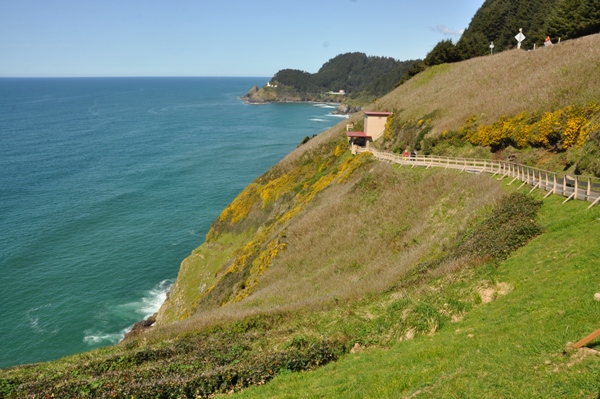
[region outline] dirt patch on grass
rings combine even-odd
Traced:
[[[477,290],[481,298],[482,303],[487,303],[491,302],[496,299],[500,295],[506,295],[512,291],[512,287],[509,283],[500,282],[493,286],[489,287],[482,287]]]

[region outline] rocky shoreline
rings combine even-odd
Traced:
[[[255,85],[240,99],[249,104],[285,103],[319,103],[338,104],[337,108],[331,113],[337,115],[350,115],[361,110],[363,107],[354,107],[339,101],[339,97],[333,97],[330,95],[302,95],[282,90],[276,90],[276,88],[259,88]]]

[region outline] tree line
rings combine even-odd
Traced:
[[[533,48],[534,44],[541,47],[548,36],[555,42],[561,37],[561,40],[572,39],[595,33],[600,32],[600,0],[486,0],[474,16],[470,24],[455,45],[450,39],[440,41],[427,55],[422,63],[422,67],[461,61],[490,53],[490,44],[494,42],[494,52],[507,50],[517,47],[517,42],[514,38],[521,28],[526,37],[522,48]]]
[[[322,66],[317,73],[312,74],[301,70],[293,69],[284,69],[277,72],[271,80],[279,85],[291,87],[302,93],[321,93],[330,91],[337,92],[343,89],[348,95],[357,94],[365,91],[369,94],[380,95],[388,93],[415,61],[399,61],[389,57],[369,56],[360,52],[352,52],[339,55],[331,59]]]

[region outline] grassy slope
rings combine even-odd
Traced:
[[[492,122],[504,115],[513,115],[525,110],[547,111],[570,104],[582,104],[599,99],[600,75],[600,35],[594,35],[533,52],[509,51],[490,57],[482,57],[451,65],[440,65],[425,72],[378,101],[374,107],[385,110],[397,110],[397,118],[404,120],[417,119],[435,112],[432,134],[447,129],[458,129],[472,114],[479,115],[481,122]],[[196,310],[198,318],[219,317],[218,314],[247,314],[252,311],[263,311],[281,307],[283,303],[295,302],[298,307],[306,303],[307,292],[317,302],[340,294],[331,292],[325,298],[307,290],[312,283],[303,274],[313,273],[302,265],[319,263],[319,268],[328,269],[319,261],[328,258],[333,267],[338,259],[345,264],[364,263],[365,258],[372,267],[367,272],[380,270],[375,262],[395,263],[394,255],[390,252],[378,257],[379,248],[372,255],[368,251],[386,244],[375,237],[404,233],[390,231],[403,226],[385,226],[390,221],[383,221],[382,231],[374,231],[368,219],[378,220],[390,214],[407,214],[428,224],[427,213],[417,214],[412,211],[426,198],[415,198],[414,209],[390,206],[390,202],[403,202],[404,188],[383,193],[373,190],[371,198],[365,199],[381,208],[379,212],[365,216],[364,212],[357,213],[354,226],[339,213],[348,211],[350,216],[358,209],[355,205],[344,203],[349,197],[343,191],[347,189],[330,190],[324,205],[294,219],[286,238],[289,243],[287,250],[281,253],[253,291],[253,297],[224,308],[202,305]],[[290,154],[278,167],[277,173],[273,172],[258,180],[257,187],[261,188],[261,180],[273,180],[286,173],[307,184],[314,184],[315,171],[305,169],[312,159],[315,168],[335,168],[340,162],[329,155],[336,142],[343,142],[343,127],[335,126]],[[192,314],[193,310],[180,310],[176,316],[164,317],[171,312],[175,303],[189,305],[192,297],[202,295],[198,288],[204,284],[209,287],[226,273],[226,267],[214,264],[208,266],[212,276],[197,284],[195,280],[179,278],[171,300],[166,303],[159,314],[159,325]],[[248,229],[252,235],[263,222],[270,226],[278,216],[277,209],[257,209],[255,213],[262,213]],[[196,273],[186,263],[199,264],[193,253],[184,263],[181,274]],[[362,236],[363,242],[367,236],[371,244],[361,247],[361,253],[350,259],[347,252],[355,252]],[[279,265],[299,265],[278,275]],[[286,208],[289,197],[274,202],[281,208]],[[318,222],[324,226],[319,233],[310,227]],[[239,248],[248,242],[247,237],[236,241]],[[303,229],[311,232],[306,236],[293,233]],[[226,282],[231,286],[241,283],[239,279]],[[340,245],[342,241],[353,245],[347,248]],[[225,246],[235,254],[235,250],[227,242]],[[303,253],[291,257],[296,248]],[[302,270],[300,278],[294,274],[294,270]],[[436,229],[423,224],[430,232]],[[355,236],[344,237],[345,231]],[[288,227],[281,227],[278,231],[282,233]],[[358,115],[350,120],[358,120],[362,116]],[[237,235],[242,228],[235,226]],[[452,196],[457,194],[448,190],[448,195]],[[354,197],[355,202],[366,200]],[[378,201],[376,195],[387,200]],[[319,243],[320,254],[314,243]],[[305,252],[306,245],[313,251]],[[184,290],[178,285],[188,285]],[[213,245],[222,244],[218,239]],[[423,248],[420,252],[432,250]]]
[[[490,57],[481,57],[454,64],[445,64],[434,67],[417,76],[377,102],[374,108],[388,111],[397,110],[400,118],[408,120],[421,118],[438,110],[439,114],[434,121],[433,133],[459,129],[469,116],[477,115],[483,123],[493,123],[503,115],[513,116],[523,111],[548,111],[574,104],[585,104],[592,100],[598,100],[600,83],[600,35],[592,35],[580,39],[564,42],[560,45],[528,52],[519,50],[506,51]]]
[[[545,232],[490,273],[491,280],[505,289],[494,302],[479,305],[461,321],[453,323],[432,336],[420,336],[413,340],[400,342],[389,349],[366,350],[312,372],[280,376],[267,386],[250,389],[236,397],[252,398],[256,397],[301,398],[309,397],[346,398],[457,398],[461,397],[484,398],[510,397],[519,398],[547,398],[568,397],[596,398],[600,392],[600,356],[563,353],[566,342],[579,340],[600,326],[600,302],[594,300],[593,295],[600,290],[597,277],[600,261],[597,255],[600,233],[600,208],[586,210],[586,204],[572,202],[561,206],[562,198],[554,197],[545,200],[540,217]]]
[[[273,234],[280,235],[284,232],[286,248],[274,258],[260,277],[248,297],[238,302],[230,302],[225,306],[202,299],[193,316],[188,317],[192,307],[182,305],[175,313],[184,315],[185,321],[181,323],[163,323],[155,333],[176,333],[205,326],[218,320],[229,320],[262,313],[268,313],[320,307],[335,301],[357,299],[366,294],[385,290],[419,262],[438,256],[458,232],[488,211],[504,192],[488,177],[431,170],[412,170],[369,161],[357,169],[347,183],[331,185],[322,195],[318,195],[283,228]],[[197,249],[183,264],[177,284],[169,300],[175,305],[199,299],[198,287],[206,287],[207,281],[184,276],[194,275],[194,265],[204,264],[213,252],[205,250],[207,245],[212,246],[218,254],[232,238],[227,234]],[[203,268],[196,276],[219,281],[215,289],[231,290],[234,284],[222,277],[231,264],[231,259],[220,270]],[[167,318],[171,308],[179,305],[163,306],[161,310]],[[238,246],[245,244],[238,238]]]
[[[261,396],[388,397],[408,396],[419,391],[416,397],[507,396],[535,396],[536,390],[554,396],[598,395],[597,361],[560,355],[566,341],[578,339],[597,327],[599,305],[591,296],[600,289],[593,277],[598,265],[598,208],[586,212],[583,203],[560,206],[557,198],[546,199],[541,218],[547,231],[498,268],[468,260],[445,263],[420,284],[402,286],[403,277],[416,265],[440,258],[462,232],[484,218],[502,195],[501,184],[488,177],[433,170],[403,169],[338,152],[339,143],[344,143],[344,127],[342,123],[309,141],[252,184],[232,212],[249,211],[240,222],[232,223],[233,215],[215,223],[216,235],[184,261],[175,289],[159,315],[161,326],[137,340],[55,362],[0,372],[0,388],[19,393],[24,382],[32,392],[87,393],[109,392],[136,394],[158,390],[182,396],[182,387],[216,392],[264,382],[280,371],[309,369],[334,359],[354,346],[371,348],[315,372],[285,375],[267,386],[244,394]],[[398,110],[403,119],[417,118],[438,109],[433,131],[459,128],[472,113],[491,120],[527,109],[548,110],[555,106],[599,100],[598,35],[534,53],[512,52],[434,68],[376,102],[375,108]],[[481,304],[480,292],[502,292],[513,290],[493,303]],[[529,72],[516,84],[511,75],[514,70]],[[285,244],[285,250],[273,252],[272,243]],[[198,387],[200,375],[211,386]],[[234,374],[239,378],[237,385],[230,380]]]

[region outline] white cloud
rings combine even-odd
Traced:
[[[459,30],[451,29],[444,25],[438,25],[434,28],[430,28],[434,31],[441,33],[446,36],[456,36],[460,37],[463,33],[464,29]]]

